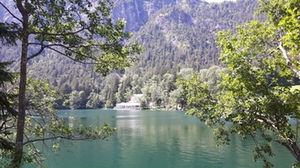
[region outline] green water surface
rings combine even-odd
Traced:
[[[126,111],[104,110],[67,110],[61,112],[61,117],[65,117],[69,124],[73,124],[79,121],[87,125],[101,125],[105,122],[117,128],[117,132],[106,141],[77,141],[75,145],[70,145],[66,142],[61,145],[61,149],[55,155],[47,149],[43,149],[47,158],[45,164],[45,168],[145,168],[256,168],[262,167],[262,162],[252,162],[254,144],[250,139],[242,140],[237,136],[233,136],[230,145],[225,145],[216,147],[216,142],[213,135],[213,129],[208,128],[205,124],[200,122],[196,117],[186,115],[181,111]],[[275,165],[275,168],[291,168],[295,160],[286,149],[274,143],[274,148],[276,156],[270,159]],[[66,151],[65,148],[70,148],[71,153]],[[74,116],[74,118],[69,118],[69,116]]]

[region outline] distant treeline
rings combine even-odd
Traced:
[[[190,68],[183,69],[179,72],[175,73],[166,73],[161,75],[157,75],[150,72],[143,74],[124,75],[122,76],[116,73],[113,73],[104,78],[98,90],[92,90],[81,88],[79,84],[85,81],[74,82],[75,86],[71,85],[68,91],[60,89],[59,94],[66,94],[63,99],[57,101],[58,105],[57,108],[70,108],[74,109],[83,108],[113,108],[117,103],[124,102],[128,102],[133,94],[143,94],[140,101],[142,107],[147,108],[150,103],[153,108],[162,108],[172,110],[176,110],[179,106],[183,108],[188,108],[186,94],[180,85],[176,85],[176,80],[180,78],[189,80],[191,73],[196,73],[200,74],[201,82],[206,82],[208,86],[213,92],[217,92],[221,88],[218,85],[221,80],[220,74],[226,73],[226,69],[218,66],[213,66],[208,69],[203,69],[199,71],[195,71]],[[299,79],[294,78],[293,80],[288,81],[282,79],[281,83],[288,85],[292,85],[299,84]],[[77,88],[79,90],[72,90],[72,88]],[[63,106],[63,102],[68,102]]]

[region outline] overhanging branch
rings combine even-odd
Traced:
[[[42,32],[33,32],[35,31],[31,32],[30,33],[30,34],[41,35],[56,36],[61,36],[72,35],[77,34],[86,29],[89,29],[87,28],[82,27],[82,28],[76,31],[72,32],[60,33],[56,33]]]
[[[59,54],[60,54],[76,62],[78,62],[84,64],[90,64],[94,65],[98,63],[94,62],[85,62],[78,60],[75,59],[70,56],[69,56],[62,52],[49,46],[46,46],[46,48],[47,48],[58,53]]]
[[[68,46],[58,43],[53,43],[46,45],[41,42],[42,43],[29,43],[29,45],[39,45],[41,46],[40,50],[33,54],[27,58],[29,60],[37,56],[43,52],[46,48],[51,50],[57,52],[57,53],[67,57],[68,58],[74,61],[84,64],[98,64],[94,62],[85,62],[77,60],[67,55],[61,51],[59,51],[59,50],[52,47],[60,47],[64,49],[69,51],[74,54],[78,54],[83,56],[87,58],[91,58],[89,56],[85,55],[83,55],[73,50],[74,48],[78,48],[76,47]],[[78,46],[81,47],[89,47],[87,46]]]
[[[78,140],[93,140],[93,138],[86,138],[84,137],[80,138],[72,137],[68,137],[60,135],[55,136],[46,138],[41,138],[37,139],[29,140],[28,141],[23,143],[23,145],[25,145],[31,143],[40,141],[44,141],[58,139],[64,139],[77,141]]]

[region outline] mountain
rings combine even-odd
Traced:
[[[145,46],[145,52],[139,56],[140,61],[135,64],[134,68],[129,69],[135,73],[141,69],[144,71],[153,71],[157,74],[161,74],[170,71],[177,71],[183,68],[192,68],[199,70],[202,68],[207,68],[213,65],[220,65],[218,58],[219,53],[215,44],[216,37],[216,33],[221,30],[227,29],[234,30],[234,26],[259,18],[253,14],[258,6],[256,0],[237,0],[236,2],[210,3],[200,0],[116,0],[114,10],[112,14],[113,18],[123,18],[127,21],[126,30],[134,33],[132,40],[137,41]],[[18,50],[12,49],[6,49],[0,53],[0,60],[14,59],[18,59]],[[0,21],[13,21],[13,18],[2,8],[0,8]],[[15,12],[12,0],[6,0],[7,7]],[[47,55],[46,51],[43,55]]]
[[[145,1],[139,0],[118,0],[116,1],[115,2],[115,7],[113,13],[113,18],[123,18],[127,21],[126,30],[129,31],[137,31],[139,30],[141,26],[145,25],[153,15],[154,15],[161,9],[166,5],[173,4],[177,2],[173,0],[148,0],[150,1],[144,0]]]
[[[133,0],[128,2],[126,0],[119,4],[117,2],[117,7],[121,12],[120,16],[126,14],[124,18],[128,20],[127,30],[135,31],[133,40],[137,41],[145,46],[146,51],[140,55],[140,60],[132,70],[136,72],[142,68],[146,71],[152,71],[156,74],[161,74],[166,72],[175,71],[184,68],[193,68],[196,70],[203,68],[207,68],[213,65],[220,65],[218,58],[219,53],[215,43],[217,31],[227,29],[234,30],[235,26],[256,19],[262,19],[253,13],[259,7],[255,0],[239,0],[235,2],[209,3],[200,0],[170,1],[145,1]],[[127,7],[130,3],[132,7]]]
[[[127,21],[126,30],[133,32],[132,41],[136,41],[144,45],[145,51],[139,56],[139,60],[132,68],[127,68],[125,74],[114,75],[114,73],[105,78],[100,75],[93,72],[93,67],[76,63],[53,52],[49,51],[43,52],[41,56],[30,61],[29,65],[28,76],[49,81],[51,84],[59,87],[60,93],[69,93],[73,91],[85,91],[87,97],[92,92],[96,92],[101,94],[103,100],[111,99],[118,89],[118,85],[121,80],[119,76],[133,77],[127,80],[128,85],[134,79],[140,86],[133,93],[140,93],[143,86],[150,78],[159,79],[166,73],[175,74],[183,69],[191,68],[195,71],[217,65],[222,65],[219,59],[219,52],[215,43],[218,31],[226,29],[234,31],[235,26],[256,19],[263,19],[263,17],[255,15],[254,12],[258,7],[256,0],[238,0],[235,2],[211,3],[201,0],[115,0],[115,7],[112,14],[113,19],[123,18]],[[20,46],[8,47],[0,46],[0,61],[6,61],[13,60],[17,62],[11,67],[14,70],[18,70],[18,63],[20,51]],[[0,22],[8,22],[15,21],[11,15],[0,6]],[[7,0],[3,3],[15,14],[19,13],[15,9],[13,0]],[[35,49],[30,47],[29,51]],[[113,87],[111,83],[115,83]]]

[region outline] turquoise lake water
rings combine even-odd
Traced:
[[[47,158],[45,164],[45,168],[145,168],[257,168],[262,167],[262,162],[252,162],[254,144],[250,139],[242,140],[237,136],[233,136],[230,145],[223,145],[216,148],[216,142],[213,135],[213,129],[209,128],[195,117],[186,115],[181,111],[126,111],[104,110],[67,110],[61,112],[61,116],[66,118],[70,124],[78,122],[88,125],[100,126],[105,122],[117,128],[117,132],[110,137],[108,141],[76,141],[74,146],[64,142],[56,155],[43,148]],[[273,145],[276,156],[270,159],[274,164],[276,168],[291,168],[295,160],[289,152],[284,148],[275,143]],[[71,152],[67,152],[64,148],[70,148]],[[69,120],[68,116],[75,116]],[[32,166],[25,166],[28,168]]]

